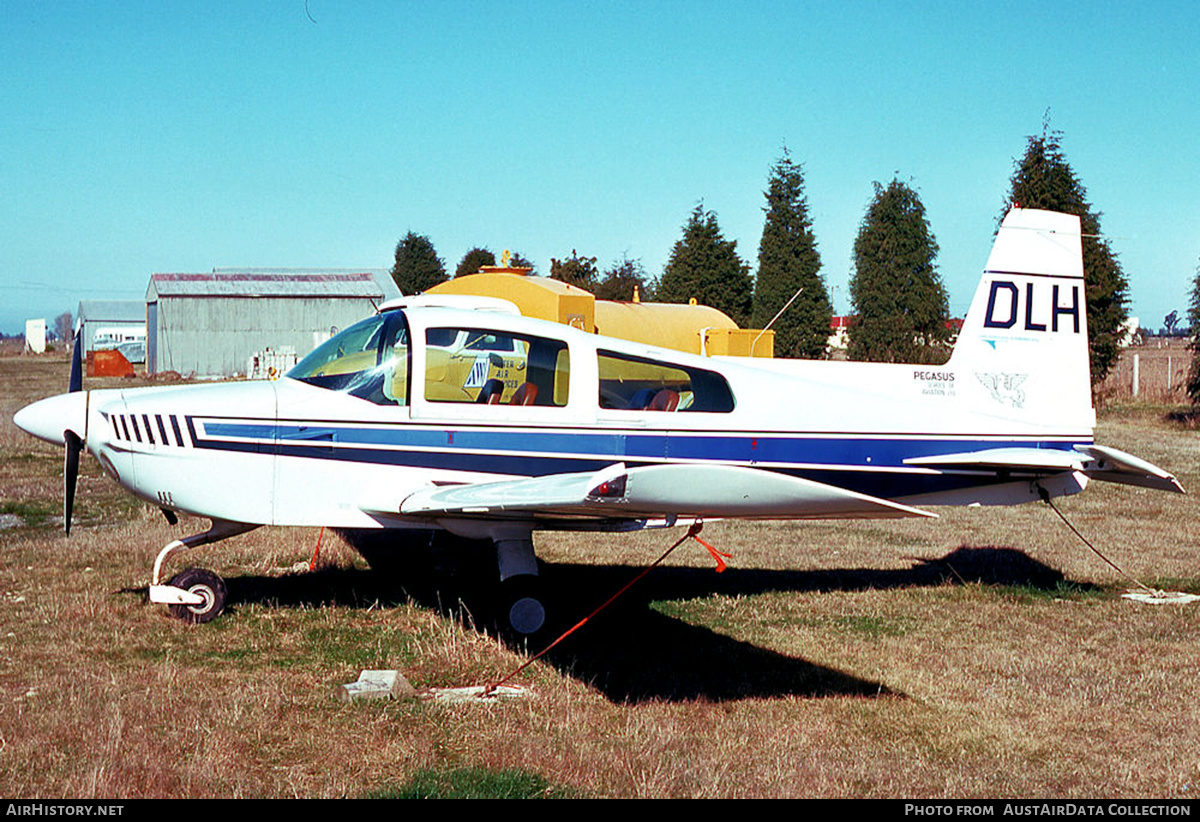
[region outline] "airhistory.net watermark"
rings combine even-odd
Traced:
[[[67,803],[25,802],[7,802],[5,810],[5,816],[42,816],[57,817],[61,816],[98,817],[123,816],[124,805],[110,805]]]

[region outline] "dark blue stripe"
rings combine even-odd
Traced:
[[[1087,438],[1032,443],[1021,439],[1000,441],[965,438],[949,440],[919,440],[878,437],[837,439],[797,436],[699,436],[682,434],[609,432],[513,431],[479,429],[441,430],[424,427],[341,428],[331,424],[305,425],[286,423],[206,423],[207,433],[258,439],[252,443],[196,439],[192,419],[186,419],[196,447],[212,449],[360,463],[526,476],[595,471],[621,460],[632,466],[654,464],[665,457],[675,460],[729,460],[882,498],[896,498],[991,485],[1009,480],[1000,473],[960,474],[927,474],[885,469],[901,467],[905,458],[1005,447],[1038,447],[1065,451]],[[875,470],[802,469],[777,467],[778,462],[803,462],[844,466],[857,465]],[[407,447],[414,450],[354,447],[363,444]],[[499,454],[478,453],[484,449],[515,452]],[[560,451],[562,456],[549,455],[547,451]]]
[[[480,472],[504,475],[541,476],[557,473],[597,471],[612,464],[613,459],[593,459],[528,455],[496,455],[346,448],[333,449],[321,446],[279,443],[278,454],[284,456],[409,467]],[[997,484],[1008,480],[995,475],[918,474],[903,472],[773,468],[767,465],[756,465],[761,469],[823,483],[878,497],[893,498]],[[240,452],[256,452],[260,446],[254,443],[209,442],[197,443],[197,447]],[[653,463],[625,460],[629,468]]]
[[[516,431],[472,428],[449,430],[410,426],[370,428],[344,428],[326,424],[308,426],[289,423],[242,423],[206,421],[207,436],[214,438],[234,437],[256,441],[242,444],[235,450],[264,451],[277,442],[282,453],[293,443],[314,444],[314,440],[322,440],[321,454],[343,453],[357,446],[385,446],[439,450],[432,458],[443,462],[451,458],[447,450],[474,461],[479,456],[465,452],[494,451],[514,452],[505,459],[548,459],[554,462],[577,460],[607,464],[615,460],[723,460],[767,467],[778,462],[881,467],[901,467],[906,459],[999,448],[1030,447],[1069,451],[1084,438],[1049,441],[957,439],[927,440],[880,437],[826,437],[732,434],[725,436],[703,436],[674,432]],[[388,463],[381,450],[366,450],[374,461]],[[197,441],[196,446],[209,445],[212,441]],[[397,458],[406,465],[412,457]],[[233,447],[232,442],[218,447]]]

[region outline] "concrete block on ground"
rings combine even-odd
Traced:
[[[339,697],[345,701],[360,699],[417,699],[417,691],[398,670],[363,670],[357,681],[343,685],[339,690]]]

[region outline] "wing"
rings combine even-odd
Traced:
[[[796,519],[937,517],[930,512],[825,484],[754,468],[703,464],[677,464],[628,468],[622,463],[597,471],[424,489],[408,496],[399,504],[399,513],[408,517],[508,519],[630,521],[674,517]]]
[[[1058,473],[1079,472],[1094,479],[1182,493],[1186,492],[1175,477],[1150,463],[1114,448],[1095,445],[1079,445],[1072,451],[1049,449],[1019,448],[988,449],[979,451],[908,459],[903,462],[907,465],[946,470],[986,471],[1025,476],[1047,476]]]

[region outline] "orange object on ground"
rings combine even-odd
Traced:
[[[87,352],[86,376],[93,377],[109,376],[114,377],[131,377],[135,375],[134,368],[120,351],[114,349],[91,351]]]

